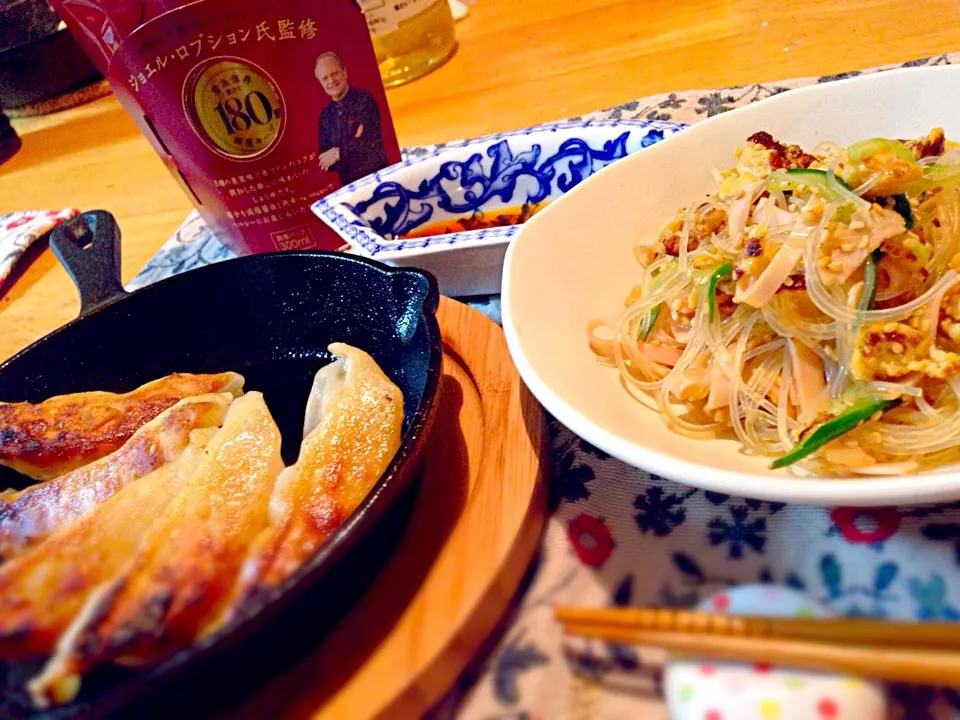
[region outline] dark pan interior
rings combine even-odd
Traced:
[[[284,461],[294,462],[299,447],[305,404],[314,373],[331,359],[325,347],[335,340],[366,349],[401,390],[405,399],[405,436],[399,454],[377,488],[396,475],[400,486],[409,482],[410,468],[399,467],[415,460],[411,445],[422,442],[424,416],[439,377],[440,351],[439,333],[434,316],[438,297],[431,277],[416,271],[399,271],[341,254],[306,252],[261,255],[230,261],[173,277],[117,301],[57,331],[0,366],[0,401],[39,401],[52,395],[96,389],[122,392],[172,372],[239,372],[246,377],[245,389],[261,391],[283,434]],[[20,689],[22,669],[0,666],[0,717],[25,716]],[[292,595],[317,581],[323,573],[322,557],[288,589]],[[371,506],[397,500],[398,492],[375,492],[364,506],[375,519],[384,511]],[[19,487],[30,481],[11,470],[1,469],[0,487]],[[363,533],[367,522],[352,522],[336,536]],[[258,624],[255,615],[247,625]],[[67,709],[63,716],[77,716]]]

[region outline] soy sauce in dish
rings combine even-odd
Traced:
[[[400,236],[406,238],[415,238],[454,233],[472,230],[521,224],[547,205],[548,200],[537,203],[528,202],[520,206],[509,206],[483,211],[478,210],[469,216],[457,218],[447,218],[425,223]]]

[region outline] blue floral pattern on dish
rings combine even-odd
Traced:
[[[368,210],[383,202],[385,216],[371,218],[368,225],[385,237],[401,235],[420,226],[432,218],[435,207],[452,214],[468,214],[481,210],[491,201],[498,198],[501,204],[540,203],[552,195],[554,186],[564,193],[604,166],[627,155],[628,130],[596,149],[580,137],[563,141],[558,151],[541,160],[542,146],[536,142],[527,150],[514,154],[507,140],[502,140],[487,148],[485,153],[473,153],[466,162],[451,161],[442,164],[438,173],[412,191],[397,182],[387,182],[378,186],[369,200],[362,201],[350,207],[359,217],[365,217]],[[663,130],[650,130],[640,142],[645,147],[663,138]],[[525,177],[532,182],[522,197],[518,197],[517,185]],[[484,154],[490,158],[489,168],[484,167]]]
[[[436,219],[467,217],[471,214],[555,199],[597,171],[635,151],[645,148],[684,128],[681,123],[636,119],[632,120],[597,120],[553,123],[445,145],[432,152],[410,155],[402,162],[326,196],[315,203],[312,210],[339,232],[347,242],[371,255],[386,251],[398,251],[498,238],[507,239],[518,231],[517,225],[488,228],[410,239],[393,239]],[[438,162],[440,152],[451,159]]]

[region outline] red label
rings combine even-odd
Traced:
[[[280,0],[268,4],[247,0],[225,6],[215,0],[204,0],[164,13],[136,29],[123,40],[111,60],[106,74],[116,95],[195,202],[203,218],[226,246],[240,253],[309,248],[335,249],[344,242],[309,210],[311,203],[331,190],[400,160],[400,153],[364,17],[350,0]]]

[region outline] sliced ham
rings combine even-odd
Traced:
[[[613,329],[600,320],[590,320],[587,326],[587,332],[589,340],[589,345],[592,351],[597,355],[601,357],[610,358],[614,357],[614,333]]]
[[[771,198],[767,197],[758,201],[754,210],[753,217],[754,223],[766,225],[769,228],[776,228],[794,224],[794,217],[792,213],[777,207],[774,201]]]
[[[638,341],[638,345],[642,353],[649,359],[659,364],[671,367],[675,366],[679,360],[682,353],[681,349],[676,347],[647,343],[642,341]]]
[[[764,180],[744,185],[739,191],[737,198],[732,201],[727,215],[729,236],[733,240],[737,240],[744,230],[754,201],[764,185]]]
[[[711,370],[710,379],[710,390],[705,408],[706,412],[712,412],[729,406],[730,394],[730,383],[728,378],[721,368],[714,364]]]
[[[781,287],[788,277],[793,273],[803,256],[803,249],[784,244],[773,258],[770,263],[749,287],[743,291],[738,290],[734,298],[734,302],[747,304],[759,308],[768,302]]]
[[[708,377],[708,369],[696,365],[687,368],[682,371],[679,378],[671,389],[672,393],[681,400],[699,400],[705,398],[709,393],[709,387],[707,383]]]
[[[823,363],[820,357],[809,347],[793,338],[788,338],[787,342],[792,364],[792,375],[795,393],[801,419],[807,419],[815,417],[829,406],[829,394],[825,380]]]

